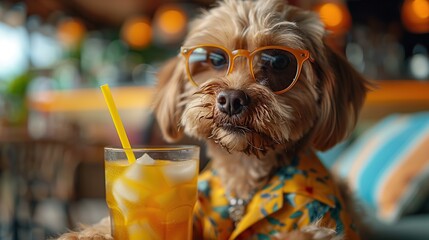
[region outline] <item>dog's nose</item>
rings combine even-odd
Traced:
[[[249,105],[250,99],[248,96],[245,92],[241,90],[228,89],[220,92],[217,97],[217,106],[220,111],[230,116],[238,114],[242,112],[245,106]]]

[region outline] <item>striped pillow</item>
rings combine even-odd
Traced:
[[[373,127],[361,135],[340,157],[333,167],[335,172],[349,183],[357,198],[372,210],[376,212],[378,217],[382,220],[389,221],[396,221],[405,214],[414,212],[429,195],[429,111],[407,115],[392,115],[382,120]]]

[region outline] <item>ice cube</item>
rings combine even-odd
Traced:
[[[193,179],[197,173],[197,162],[192,160],[193,161],[188,161],[180,162],[180,164],[168,165],[164,167],[164,175],[169,185],[172,186],[183,183],[189,181]]]
[[[161,239],[161,236],[152,228],[151,227],[147,221],[141,221],[130,225],[128,228],[129,239],[134,240],[134,239],[138,240],[145,239],[150,239],[152,240]]]
[[[137,191],[134,187],[126,183],[123,178],[119,178],[114,184],[112,188],[112,194],[115,200],[118,207],[125,216],[127,216],[130,209],[143,198],[146,196],[141,196],[141,192]]]
[[[144,181],[138,181],[143,178],[144,173],[141,165],[137,164],[132,165],[134,166],[130,166],[128,170],[113,183],[112,189],[112,193],[114,198],[117,203],[120,210],[125,214],[137,203],[145,201],[149,196],[150,192],[145,189],[149,184]]]
[[[135,187],[131,186],[130,182],[123,178],[119,178],[114,184],[112,188],[114,198],[116,199],[121,198],[128,201],[133,202],[137,202],[140,198],[137,191],[136,191]]]
[[[151,158],[148,154],[144,154],[144,155],[137,159],[135,163],[129,167],[128,168],[125,173],[125,176],[130,179],[141,182],[145,181],[147,177],[146,176],[148,173],[148,171],[145,171],[144,166],[150,165],[154,165],[155,164],[155,160]]]
[[[155,164],[155,160],[149,156],[149,155],[145,153],[145,154],[141,156],[141,157],[136,160],[136,163],[141,164],[149,165],[153,165]]]
[[[179,193],[178,188],[171,188],[166,191],[156,194],[154,194],[150,197],[152,198],[154,203],[159,206],[162,206],[163,209],[169,210],[176,207],[181,203],[178,198],[177,199]]]

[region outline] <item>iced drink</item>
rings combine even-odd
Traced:
[[[123,149],[105,148],[106,201],[110,211],[113,239],[151,239],[166,239],[171,240],[178,239],[183,240],[192,238],[192,213],[197,197],[197,179],[199,155],[199,148],[194,146],[175,146],[173,147],[155,147],[135,149],[132,150],[137,159],[133,164],[129,163]]]

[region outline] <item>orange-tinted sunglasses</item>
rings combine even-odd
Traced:
[[[233,71],[235,59],[240,56],[247,58],[251,74],[254,80],[260,84],[269,87],[275,94],[281,94],[288,91],[294,86],[298,79],[304,62],[308,59],[312,62],[313,60],[307,50],[295,49],[282,46],[266,46],[258,48],[253,51],[249,51],[244,49],[239,49],[231,51],[219,45],[214,45],[208,44],[206,45],[199,45],[191,47],[181,47],[181,54],[185,57],[187,73],[190,81],[197,86],[212,77],[221,77],[229,75]]]

